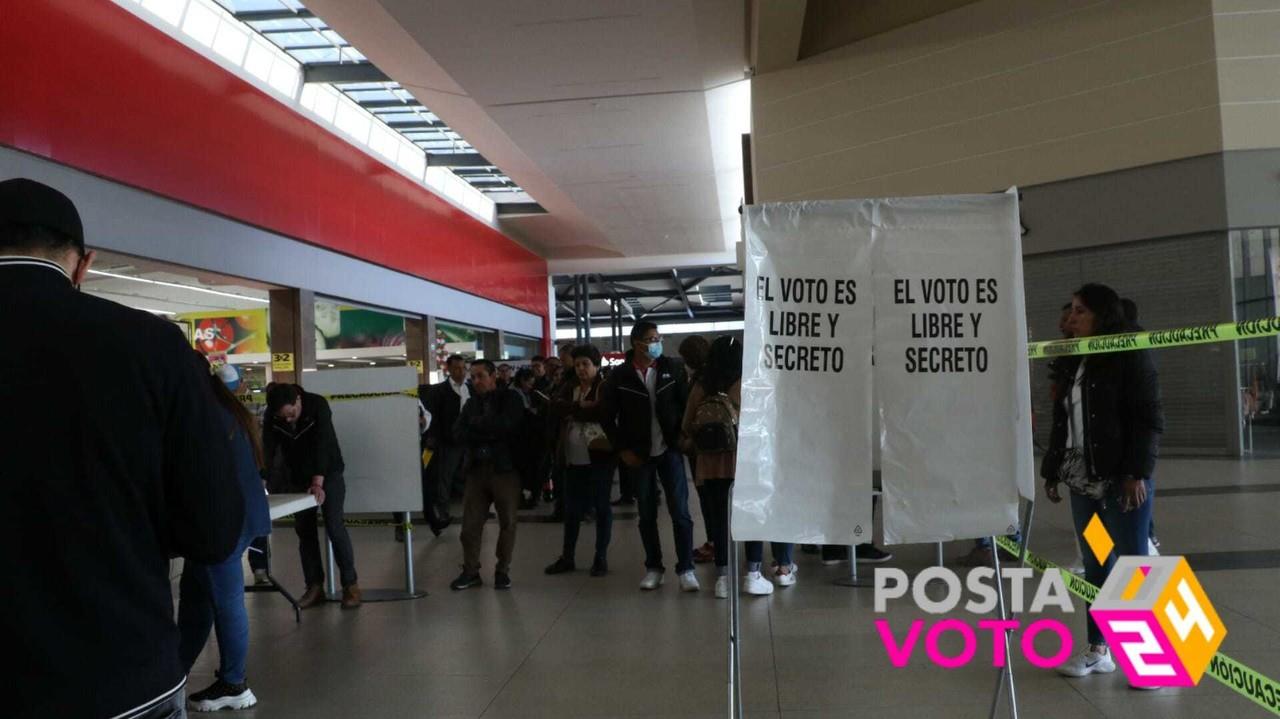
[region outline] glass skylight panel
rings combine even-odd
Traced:
[[[234,64],[241,65],[245,59],[249,41],[249,35],[247,31],[231,23],[223,22],[219,25],[213,44],[213,50]]]
[[[248,23],[254,29],[260,32],[285,30],[302,31],[307,31],[315,28],[307,19],[297,18],[288,18],[286,19],[255,20]]]
[[[198,2],[190,2],[182,26],[182,30],[193,39],[207,47],[211,47],[216,35],[220,18],[213,10]]]
[[[305,64],[324,62],[339,62],[339,52],[337,48],[326,48],[324,49],[314,49],[292,50],[289,51],[292,56],[299,61]]]

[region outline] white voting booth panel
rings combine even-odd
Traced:
[[[982,195],[891,199],[879,202],[875,268],[875,380],[879,399],[885,539],[888,544],[947,541],[1013,533],[1018,525],[1019,495],[1034,499],[1029,375],[1017,195],[1012,193]]]
[[[871,365],[872,325],[871,294],[872,226],[871,205],[842,202],[811,202],[746,207],[745,222],[747,270],[741,420],[731,531],[736,539],[849,545],[870,542],[872,524]]]
[[[735,538],[849,545],[871,542],[872,467],[882,470],[886,542],[932,542],[1006,534],[1016,528],[1019,496],[1033,498],[1029,383],[1017,199],[1011,194],[785,203],[747,207],[744,217],[747,298],[745,311],[743,401],[732,529]]]
[[[422,509],[417,399],[410,396],[395,395],[385,397],[346,399],[330,402],[334,427],[346,466],[344,474],[346,487],[345,510],[347,514],[418,511]],[[309,392],[327,395],[352,395],[416,389],[418,382],[416,370],[410,367],[311,371],[303,375],[302,386]]]

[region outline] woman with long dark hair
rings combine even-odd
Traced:
[[[594,556],[590,573],[594,578],[608,574],[607,554],[612,532],[612,510],[609,502],[613,476],[617,467],[615,455],[601,424],[602,418],[599,408],[602,379],[600,375],[601,355],[598,349],[588,344],[572,349],[572,358],[577,382],[565,384],[553,402],[551,412],[561,423],[560,445],[565,454],[564,530],[561,556],[544,570],[548,575],[575,571],[575,552],[581,524],[588,510],[594,506],[596,518],[596,536]]]
[[[189,697],[189,707],[195,711],[238,710],[254,706],[258,701],[246,682],[246,662],[249,638],[248,618],[244,603],[244,579],[241,561],[244,551],[253,540],[271,532],[269,510],[260,474],[263,462],[258,426],[252,414],[233,394],[230,385],[238,385],[239,377],[232,365],[224,365],[219,373],[210,375],[211,386],[224,416],[224,432],[201,440],[223,445],[232,454],[245,506],[244,521],[238,546],[226,560],[216,565],[185,564],[180,584],[180,600],[178,614],[180,659],[188,673],[205,645],[212,627],[216,632],[220,657],[218,677],[212,686]]]
[[[1049,449],[1040,468],[1047,496],[1054,503],[1062,501],[1059,484],[1068,486],[1074,524],[1085,567],[1085,578],[1097,587],[1103,585],[1118,555],[1147,556],[1154,487],[1152,481],[1163,421],[1158,374],[1148,350],[1063,357],[1054,367],[1055,399]],[[1085,284],[1073,295],[1069,329],[1075,339],[1131,331],[1132,326],[1125,318],[1120,297],[1112,288],[1099,284]],[[1071,678],[1115,671],[1115,665],[1100,629],[1090,616],[1088,620],[1088,648],[1057,669]],[[1083,531],[1094,516],[1098,516],[1115,544],[1115,552],[1100,563],[1083,538]]]
[[[705,366],[711,344],[702,335],[693,335],[684,339],[678,347],[678,352],[685,365],[690,388],[697,383]],[[693,550],[694,563],[706,563],[714,560],[714,548],[709,533],[706,542]],[[704,485],[695,485],[704,524],[704,531],[709,532],[711,524],[709,509],[709,503]],[[686,453],[693,475],[696,476],[696,453]]]
[[[736,449],[716,449],[724,444],[736,446],[737,418],[741,408],[742,344],[736,337],[722,336],[712,343],[702,373],[690,391],[682,427],[686,448],[696,453],[695,483],[703,488],[708,508],[709,523],[708,532],[714,547],[718,577],[715,587],[715,597],[728,597],[729,499],[736,471]],[[762,575],[763,543],[758,541],[745,542],[748,570],[743,579],[743,591],[749,594],[766,595],[773,593],[774,585]],[[792,560],[793,544],[775,542],[771,544],[774,560],[773,577],[781,587],[795,584],[796,568]],[[731,443],[718,438],[731,431],[735,438]]]

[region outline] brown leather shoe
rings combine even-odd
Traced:
[[[302,609],[307,609],[322,604],[326,599],[323,585],[310,585],[298,602],[298,606]]]
[[[359,608],[362,603],[362,597],[360,588],[355,584],[345,587],[344,586],[341,604],[342,609],[352,609]]]

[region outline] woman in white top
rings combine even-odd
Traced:
[[[601,424],[602,418],[598,408],[602,379],[600,375],[601,355],[595,347],[584,345],[574,349],[572,355],[577,382],[565,384],[551,403],[552,415],[561,419],[561,435],[559,445],[564,453],[565,475],[564,538],[561,556],[544,570],[548,575],[575,571],[575,551],[581,523],[588,507],[594,505],[596,520],[596,541],[591,577],[603,576],[608,573],[607,553],[612,531],[611,485],[616,468],[616,459]]]

